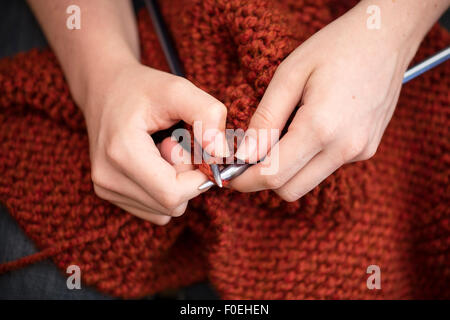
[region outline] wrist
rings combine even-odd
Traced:
[[[80,109],[84,112],[89,105],[88,101],[94,101],[99,100],[95,97],[104,95],[113,82],[117,78],[120,71],[131,66],[141,65],[138,59],[133,53],[126,50],[120,51],[109,51],[102,54],[96,53],[95,55],[80,57],[77,63],[70,64],[74,69],[65,72],[67,77],[72,96]]]
[[[416,0],[404,1],[378,0],[379,1],[367,0],[362,0],[351,10],[342,18],[351,20],[348,23],[349,32],[352,28],[359,39],[377,52],[383,51],[401,55],[409,62],[414,56],[421,42],[431,27],[448,6],[443,0],[439,4],[435,5],[433,1],[420,1]],[[376,18],[379,22],[377,27],[369,28],[369,21],[375,21]]]
[[[394,41],[404,42],[419,45],[422,40],[431,28],[450,5],[450,0],[425,1],[421,0],[391,1],[393,0],[361,0],[355,8],[362,11],[365,16],[369,18],[368,8],[374,5],[379,8],[379,16],[381,19],[380,30],[384,32],[386,36]]]

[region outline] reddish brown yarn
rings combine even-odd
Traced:
[[[449,97],[450,64],[442,65],[404,86],[397,109],[376,156],[371,160],[343,167],[299,201],[287,204],[270,192],[242,194],[228,190],[213,190],[191,201],[188,212],[165,227],[157,227],[134,217],[96,197],[91,184],[88,144],[82,115],[74,104],[54,55],[49,51],[33,51],[0,61],[0,199],[25,231],[42,251],[36,255],[0,265],[0,274],[49,257],[64,271],[70,263],[80,265],[85,283],[111,295],[129,298],[138,297],[208,278],[224,298],[288,299],[303,298],[450,298],[449,121]],[[291,50],[352,5],[355,1],[303,0],[164,0],[161,4],[189,79],[224,102],[229,109],[228,124],[230,128],[245,128],[276,67]],[[144,64],[167,70],[148,16],[141,12],[139,23]],[[435,26],[422,45],[416,60],[426,57],[450,43],[450,34]],[[380,265],[382,273],[382,290],[368,290],[366,268],[372,264]]]

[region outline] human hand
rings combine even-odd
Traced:
[[[251,167],[243,174],[231,182],[230,186],[238,191],[249,192],[272,189],[286,201],[295,201],[308,192],[344,164],[355,161],[368,159],[374,155],[395,108],[401,88],[403,75],[419,44],[421,39],[403,31],[384,28],[375,31],[365,29],[365,8],[356,7],[346,14],[318,32],[295,50],[278,67],[250,123],[244,142],[237,151],[236,157],[245,161],[260,159],[266,154],[265,150],[271,149],[263,161]],[[260,129],[277,129],[280,133],[291,114],[300,101],[301,106],[295,115],[285,135],[275,144],[261,141]],[[273,165],[274,160],[279,162],[276,174],[265,175],[261,173],[263,168]]]
[[[203,131],[214,128],[219,134],[225,130],[226,109],[224,105],[185,79],[146,67],[135,62],[116,68],[111,68],[110,73],[90,82],[87,99],[77,99],[85,102],[81,107],[85,116],[89,135],[92,176],[95,192],[100,197],[139,217],[160,225],[168,223],[171,217],[183,214],[189,200],[199,194],[198,186],[208,179],[198,170],[194,170],[189,160],[174,164],[171,158],[172,149],[177,143],[168,138],[157,147],[149,134],[171,127],[180,120],[192,124],[196,121],[202,121]],[[220,148],[216,152],[220,155]]]

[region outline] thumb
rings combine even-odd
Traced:
[[[249,126],[236,153],[236,158],[246,162],[256,162],[265,156],[273,145],[277,142],[285,125],[301,98],[303,90],[309,76],[307,66],[302,64],[295,64],[295,59],[288,57],[277,69],[265,92],[261,101],[250,121]]]

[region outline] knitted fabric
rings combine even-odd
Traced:
[[[449,120],[450,112],[450,64],[443,64],[404,86],[396,111],[374,158],[344,166],[300,200],[288,204],[270,191],[246,194],[224,189],[213,189],[192,200],[185,215],[162,227],[143,221],[96,197],[91,183],[88,141],[83,117],[71,98],[61,70],[54,55],[48,50],[33,51],[0,61],[0,200],[41,251],[35,255],[0,265],[0,274],[49,257],[64,272],[70,264],[80,265],[84,283],[112,296],[135,298],[209,279],[223,298],[283,299],[354,298],[450,298]],[[245,128],[277,66],[296,46],[355,4],[351,1],[309,0],[161,0],[162,11],[173,36],[188,79],[227,104],[229,128]],[[143,63],[162,70],[169,70],[146,12],[141,12],[139,18]],[[450,43],[449,33],[435,26],[421,46],[415,61],[427,57]],[[367,266],[373,264],[381,267],[381,290],[367,290]]]

